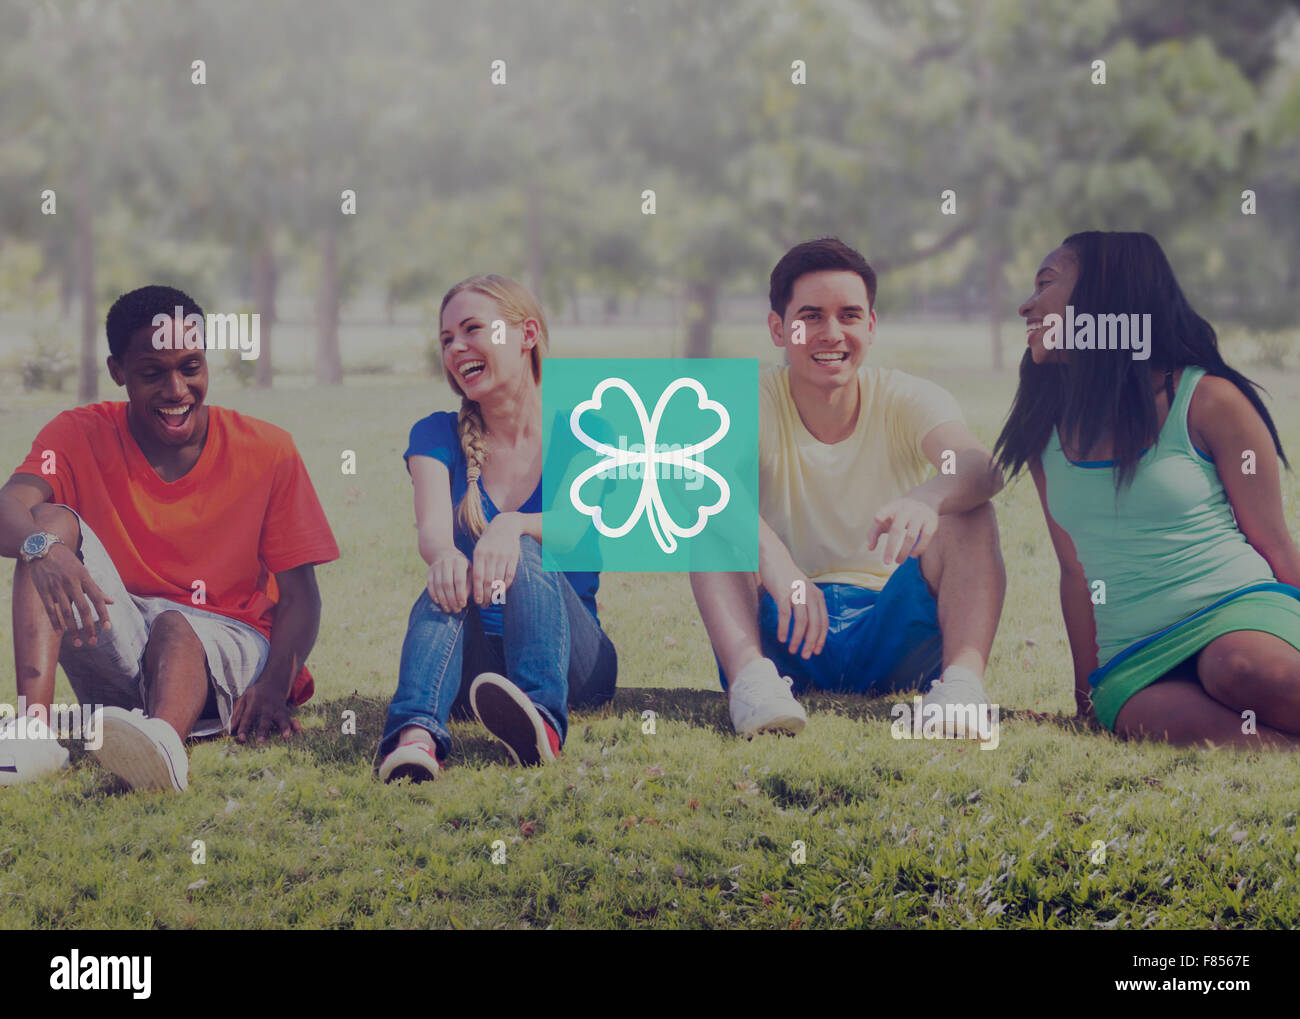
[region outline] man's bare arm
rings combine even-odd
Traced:
[[[270,731],[278,731],[284,739],[301,730],[301,724],[290,715],[287,700],[294,680],[313,647],[319,629],[321,602],[313,565],[308,564],[276,574],[279,595],[271,634],[268,660],[261,674],[235,704],[231,719],[231,733],[242,743],[252,734],[262,743]]]

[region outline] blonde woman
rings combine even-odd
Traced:
[[[435,779],[451,746],[447,720],[460,694],[487,729],[502,741],[517,764],[530,765],[556,759],[565,738],[568,706],[593,706],[612,699],[616,680],[616,654],[596,615],[597,573],[546,573],[541,566],[542,442],[541,366],[548,344],[546,324],[535,297],[515,281],[491,273],[461,281],[444,296],[439,316],[444,375],[463,400],[459,412],[436,412],[415,423],[405,457],[413,483],[419,550],[428,566],[427,585],[412,609],[400,661],[399,680],[380,745],[382,781]]]

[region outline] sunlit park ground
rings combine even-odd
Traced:
[[[619,695],[607,710],[574,715],[563,761],[541,769],[519,770],[475,722],[455,723],[452,765],[436,784],[384,787],[373,778],[373,761],[409,609],[424,582],[402,453],[410,423],[432,410],[455,406],[444,383],[424,374],[424,333],[413,323],[344,326],[346,385],[322,391],[309,386],[310,326],[279,326],[277,360],[287,371],[273,392],[244,388],[223,363],[215,368],[208,399],[284,426],[295,435],[344,555],[318,571],[325,609],[312,664],[318,693],[301,714],[307,735],[288,744],[244,749],[221,739],[192,745],[190,793],[175,797],[127,793],[75,747],[73,768],[46,781],[0,791],[0,925],[7,928],[496,927],[1293,927],[1300,912],[1297,757],[1131,745],[1074,725],[1068,652],[1057,599],[1056,564],[1031,483],[1021,479],[995,500],[1010,584],[987,684],[1003,711],[999,747],[891,738],[888,699],[812,696],[809,726],[798,738],[735,738],[685,575],[605,574],[599,594],[602,618],[620,653]],[[956,394],[975,433],[991,445],[1011,397],[1023,335],[1012,323],[1004,333],[1008,371],[990,372],[986,325],[882,323],[871,359],[931,377]],[[9,472],[46,420],[73,402],[72,391],[22,393],[17,370],[24,343],[0,337],[0,465]],[[553,354],[661,355],[676,352],[674,328],[552,326]],[[1300,456],[1300,376],[1263,369],[1247,340],[1226,352],[1266,387],[1288,450]],[[720,328],[717,353],[773,359],[760,319]],[[13,699],[8,566],[0,590],[0,700]],[[1287,520],[1297,524],[1296,477],[1285,475]],[[341,473],[342,450],[356,451],[356,476]],[[344,712],[356,712],[356,735],[343,734]],[[658,713],[654,733],[642,730],[645,710]],[[105,376],[100,395],[117,398]]]

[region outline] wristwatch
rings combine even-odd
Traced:
[[[19,549],[20,556],[24,563],[29,563],[36,559],[43,558],[56,543],[64,543],[58,535],[48,532],[39,532],[26,537]]]

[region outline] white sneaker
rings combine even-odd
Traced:
[[[46,724],[38,718],[28,716],[21,718],[8,718],[0,723],[0,786],[15,785],[31,781],[68,767],[69,753],[57,740]]]
[[[923,699],[923,710],[935,704],[943,710],[943,724],[945,737],[957,739],[981,739],[981,732],[990,732],[990,709],[988,696],[979,677],[969,670],[961,667],[949,667],[939,679],[934,681]]]
[[[139,709],[129,710],[109,705],[99,710],[96,719],[102,742],[99,749],[90,751],[103,767],[127,783],[132,789],[152,791],[183,791],[187,788],[188,762],[183,743],[174,729],[164,720],[147,716]]]
[[[790,692],[794,681],[780,675],[771,659],[759,658],[743,667],[730,686],[729,706],[733,727],[738,734],[749,737],[762,732],[783,731],[795,734],[803,729],[807,721],[806,712]]]

